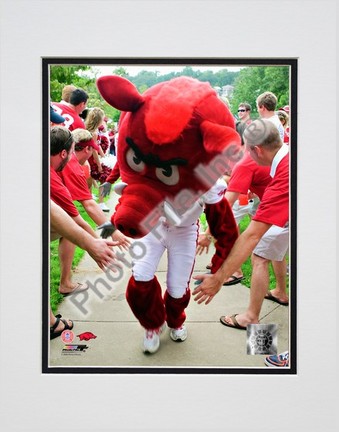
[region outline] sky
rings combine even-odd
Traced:
[[[98,77],[104,75],[108,75],[112,73],[112,71],[120,66],[124,67],[130,76],[134,76],[143,70],[150,71],[159,71],[160,75],[166,74],[172,72],[180,72],[186,65],[157,65],[153,64],[151,65],[134,65],[136,66],[127,65],[95,66],[95,68],[100,70]],[[187,65],[192,67],[193,70],[198,70],[202,71],[211,70],[215,72],[221,69],[228,69],[229,71],[238,72],[242,67],[235,66],[219,65],[215,66],[211,65]]]

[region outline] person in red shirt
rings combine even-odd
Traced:
[[[51,200],[60,206],[77,224],[91,235],[96,238],[98,237],[87,222],[81,217],[73,202],[69,191],[62,181],[58,174],[66,167],[74,151],[74,141],[71,133],[67,128],[60,126],[55,126],[51,128],[50,137],[50,196]],[[72,282],[72,273],[71,268],[75,249],[75,245],[68,240],[62,237],[59,241],[59,255],[61,271],[59,290],[61,294],[66,295],[88,289],[87,284],[75,283]]]
[[[240,221],[248,214],[252,218],[256,211],[265,189],[271,180],[270,174],[270,170],[268,166],[260,166],[253,160],[247,151],[246,151],[243,158],[235,165],[229,180],[225,196],[232,208],[236,222],[239,226]],[[244,278],[241,267],[233,273],[229,280],[224,283],[224,285],[232,285],[238,283]],[[242,202],[241,197],[245,197],[246,198],[245,202]]]
[[[77,87],[71,84],[72,85],[65,85],[62,90],[62,94],[60,103],[61,103],[66,105],[70,103],[70,97],[73,91],[77,89]]]
[[[258,165],[252,158],[247,150],[244,156],[235,166],[229,179],[225,196],[232,208],[237,225],[245,215],[249,214],[251,218],[255,215],[257,208],[267,186],[271,182],[270,167]],[[269,294],[269,299],[279,301],[283,304],[288,303],[286,292],[286,257],[282,260],[272,260],[272,264],[276,278],[276,288]],[[243,280],[243,274],[240,267],[232,275],[223,285],[233,285],[239,283]],[[253,197],[247,205],[241,205],[240,200],[241,195]],[[201,249],[208,247],[211,240],[207,242],[208,238],[204,237],[202,241],[199,239]],[[251,286],[255,281],[256,277],[260,277],[261,272],[254,271],[252,274]],[[272,293],[277,294],[274,298]]]
[[[238,194],[246,194],[247,196],[249,190],[261,199],[267,186],[271,180],[270,173],[270,168],[267,166],[261,166],[256,163],[247,150],[242,158],[234,167],[229,181],[227,185],[227,191],[228,193],[227,198],[234,203],[238,198]]]
[[[267,166],[259,166],[251,157],[246,150],[243,157],[234,167],[227,183],[227,189],[225,195],[232,209],[237,226],[247,214],[251,217],[254,215],[266,187],[271,180],[270,173],[270,168]],[[206,231],[199,236],[197,252],[200,255],[206,248],[206,253],[212,240],[210,233],[209,226]],[[224,286],[240,283],[244,279],[241,267],[233,273],[229,279],[224,282]],[[241,203],[241,196],[247,197],[246,203]],[[251,195],[251,201],[247,198]]]
[[[85,129],[78,128],[72,132],[72,136],[75,142],[74,152],[68,163],[63,170],[58,173],[63,183],[69,191],[73,201],[79,201],[87,213],[94,222],[99,226],[103,225],[108,221],[97,202],[93,198],[88,186],[85,174],[82,168],[82,166],[92,154],[94,149],[98,150],[98,146],[94,141],[90,132]],[[117,244],[127,249],[129,247],[130,243],[129,239],[122,234],[119,230],[115,230],[112,234],[112,238],[117,242]]]
[[[244,141],[250,155],[257,164],[270,167],[271,180],[264,192],[257,211],[246,230],[239,236],[227,258],[217,272],[213,274],[205,274],[197,275],[194,279],[203,281],[193,292],[194,299],[200,304],[204,303],[208,304],[220,290],[224,281],[232,275],[244,262],[252,252],[255,259],[254,266],[263,266],[268,275],[268,265],[271,260],[277,260],[278,255],[283,259],[287,252],[289,241],[288,227],[289,217],[289,147],[282,143],[278,130],[272,122],[266,119],[255,120],[244,132]],[[268,285],[268,282],[251,286],[249,306],[244,313],[220,317],[221,323],[230,327],[245,330],[248,324],[255,324],[259,322],[259,316],[262,304],[267,293]],[[266,258],[261,250],[260,255],[256,255],[256,251],[261,249],[265,251]],[[280,232],[269,233],[270,229],[275,230],[280,228]]]
[[[236,214],[238,209],[233,207],[240,194],[244,194],[246,190],[257,196],[258,204],[262,198],[266,188],[272,180],[270,173],[270,167],[259,165],[254,161],[247,151],[244,158],[237,164],[232,172],[231,178],[225,195]],[[285,305],[289,304],[286,292],[286,271],[287,269],[286,258],[278,254],[277,259],[271,259],[272,265],[276,278],[276,288],[267,294],[269,299]],[[260,266],[256,267],[254,264],[251,281],[251,286],[261,282],[263,276],[261,270],[266,268]],[[265,251],[266,247],[255,249],[252,255],[252,264],[257,263],[256,255],[263,253],[264,258],[266,256]],[[273,227],[269,231],[269,233],[278,233],[279,236],[288,234],[288,229],[285,228]],[[240,269],[230,277],[234,279],[233,283],[237,281],[242,274]],[[252,219],[256,212],[256,208],[251,208],[249,211]],[[232,284],[232,281],[227,283]]]
[[[70,93],[70,99],[69,103],[59,102],[61,103],[52,102],[52,106],[55,111],[60,115],[65,118],[64,126],[68,128],[71,132],[72,131],[78,128],[82,128],[85,129],[85,125],[83,119],[79,116],[86,108],[88,99],[88,95],[83,89],[77,88]]]

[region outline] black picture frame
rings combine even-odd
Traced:
[[[297,374],[297,216],[297,147],[298,125],[297,113],[298,97],[298,85],[297,81],[298,73],[298,58],[171,58],[167,57],[159,58],[144,58],[140,57],[132,58],[108,58],[82,57],[75,58],[63,57],[42,57],[42,158],[42,218],[43,222],[42,231],[43,242],[42,247],[42,342],[42,373],[47,374],[163,374],[236,374],[293,375]],[[49,310],[49,294],[45,287],[49,285],[49,181],[49,136],[49,107],[50,103],[49,80],[49,69],[51,65],[110,65],[115,66],[126,65],[143,65],[204,66],[253,66],[290,66],[290,121],[292,125],[290,139],[292,144],[290,148],[290,252],[290,345],[290,368],[252,368],[234,367],[230,368],[212,367],[131,367],[83,367],[50,367],[49,362],[49,328],[48,324]]]

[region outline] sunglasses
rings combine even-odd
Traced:
[[[248,110],[245,109],[238,109],[238,112],[244,112]]]

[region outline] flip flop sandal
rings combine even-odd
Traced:
[[[284,306],[288,306],[289,304],[289,302],[283,302],[281,301],[276,297],[271,294],[271,292],[268,292],[265,297],[265,299],[267,299],[277,303]]]
[[[74,324],[73,321],[69,320],[72,323],[70,327],[68,323],[65,319],[61,318],[63,317],[59,314],[57,315],[56,316],[56,321],[52,327],[50,327],[50,338],[51,340],[61,335],[63,331],[73,329]],[[55,330],[58,326],[61,320],[62,323],[63,321],[64,327],[61,331],[55,331]]]
[[[239,314],[235,314],[229,317],[231,319],[232,323],[233,324],[228,323],[226,320],[226,316],[221,316],[220,318],[220,322],[224,325],[228,327],[229,327],[241,330],[246,330],[246,326],[241,326],[236,319],[236,316]]]
[[[68,293],[59,293],[61,294],[65,297],[85,291],[89,289],[89,286],[87,284],[77,283],[76,287],[70,292]]]
[[[238,277],[237,277],[233,275],[229,277],[233,279],[232,280],[227,282],[223,283],[223,286],[228,286],[240,283],[244,278],[244,276]]]

